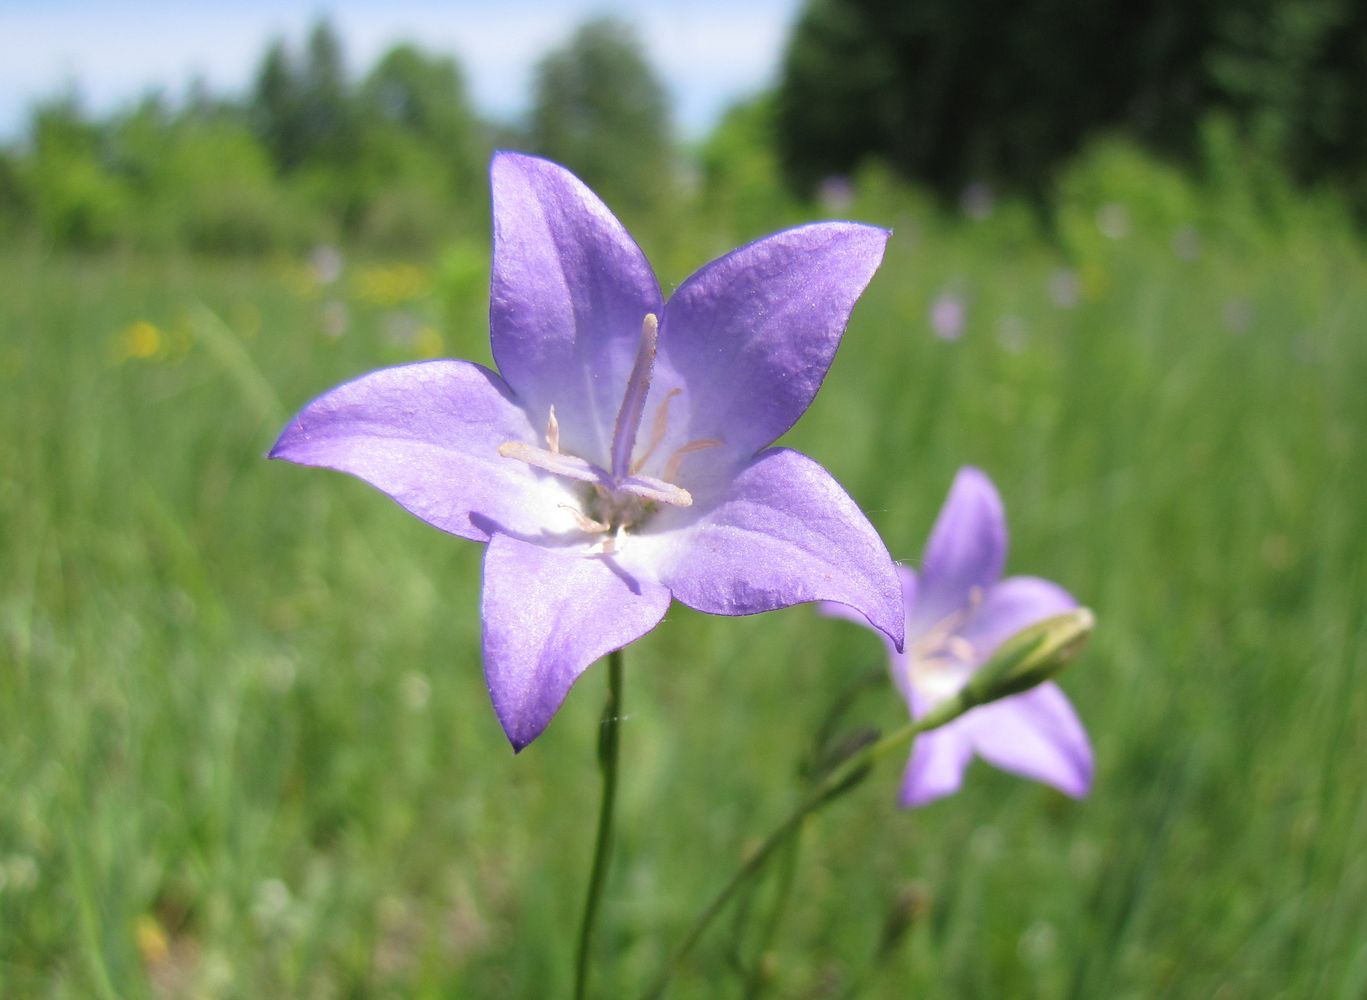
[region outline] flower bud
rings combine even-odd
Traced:
[[[1094,627],[1095,617],[1088,608],[1077,608],[1069,612],[1043,620],[1021,631],[1004,642],[987,662],[971,676],[959,694],[965,709],[1020,693],[1054,677],[1078,654]]]

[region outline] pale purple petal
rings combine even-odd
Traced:
[[[978,660],[983,661],[1007,639],[1031,625],[1074,609],[1078,603],[1066,590],[1050,581],[1035,577],[1019,576],[1000,581],[987,589],[981,603],[959,630],[959,634],[978,652]]]
[[[540,501],[555,484],[545,482],[524,463],[500,456],[498,448],[505,442],[533,437],[527,418],[497,374],[471,362],[444,360],[381,369],[339,386],[311,402],[286,426],[269,457],[351,473],[386,493],[411,512],[444,531],[478,541],[487,541],[492,524],[525,534],[542,527],[535,511],[555,501]]]
[[[805,412],[826,374],[855,303],[881,261],[889,232],[878,228],[850,223],[819,223],[781,232],[752,243],[708,264],[683,283],[666,305],[659,345],[661,360],[682,380],[689,420],[687,439],[720,439],[732,457],[746,458],[778,438]]]
[[[903,776],[899,800],[901,806],[908,808],[924,805],[934,800],[957,792],[961,786],[964,772],[972,758],[972,744],[964,733],[952,725],[921,734],[914,741],[910,760]]]
[[[930,629],[950,615],[970,606],[974,589],[984,591],[999,580],[1003,571],[1007,547],[1007,536],[1004,511],[1000,497],[989,478],[977,468],[963,467],[957,474],[947,499],[938,516],[927,545],[922,563],[918,600],[910,612],[909,628],[913,635]]]
[[[483,621],[483,655],[486,679],[496,713],[511,743],[518,751],[539,735],[557,711],[580,674],[597,659],[632,642],[654,628],[663,617],[671,600],[668,590],[656,583],[634,577],[606,557],[587,557],[563,553],[495,533],[485,555],[481,612]]]
[[[890,671],[904,697],[910,697],[906,675],[905,655],[898,651],[892,640],[886,633],[875,629],[875,633],[883,642],[888,652]],[[824,616],[851,622],[867,628],[869,623],[865,615],[849,605],[833,602],[822,602],[817,611]],[[908,608],[914,604],[917,584],[915,571],[901,564],[894,564],[901,584],[903,605]],[[905,637],[908,642],[914,641],[915,637],[909,633]]]
[[[553,404],[561,420],[562,449],[610,469],[611,434],[635,356],[645,315],[662,313],[662,296],[648,262],[628,233],[596,195],[564,168],[543,159],[500,151],[492,163],[494,242],[490,310],[492,352],[501,372],[535,420],[544,420]]]
[[[773,449],[758,456],[704,509],[670,510],[661,531],[644,533],[632,541],[634,559],[650,567],[678,600],[702,612],[740,616],[809,601],[834,601],[851,606],[900,646],[904,630],[901,590],[894,564],[873,526],[830,474],[813,460],[789,449]]]
[[[1093,773],[1093,756],[1086,732],[1066,696],[1056,684],[1047,682],[1026,692],[976,709],[959,722],[971,739],[978,754],[997,767],[1048,784],[1073,797],[1082,797],[1089,791]]]

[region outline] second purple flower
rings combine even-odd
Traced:
[[[1007,639],[1032,625],[1077,608],[1077,601],[1057,584],[1034,576],[1003,577],[1007,548],[1007,530],[1002,500],[991,480],[981,471],[967,466],[958,473],[928,540],[920,572],[900,567],[907,614],[905,651],[888,644],[891,675],[916,719],[955,694]],[[903,780],[900,798],[902,806],[919,806],[958,791],[971,758],[978,755],[995,766],[1048,784],[1075,798],[1088,793],[1093,775],[1093,756],[1088,736],[1062,689],[1050,681],[1028,690],[975,708],[948,724],[917,736]],[[851,617],[843,606],[825,609],[838,617]]]

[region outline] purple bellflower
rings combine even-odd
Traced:
[[[436,528],[488,545],[483,564],[482,641],[486,680],[497,716],[516,750],[539,736],[587,666],[656,627],[673,599],[702,612],[739,616],[816,600],[848,606],[900,648],[905,624],[895,566],[872,525],[825,468],[796,451],[769,447],[808,408],[828,369],[854,304],[882,260],[887,231],[844,222],[811,224],[771,235],[712,262],[686,280],[666,303],[643,252],[602,202],[569,171],[545,160],[504,151],[491,166],[494,228],[490,320],[495,372],[469,361],[445,360],[381,369],[339,386],[308,404],[284,430],[269,457],[347,472],[366,481]]]
[[[1076,601],[1058,585],[1039,578],[1020,576],[1001,579],[1008,545],[1003,503],[991,480],[981,470],[961,468],[929,537],[920,574],[899,566],[906,609],[906,651],[889,644],[890,667],[896,684],[915,719],[954,694],[1005,640],[1031,625],[1077,607]],[[976,707],[948,724],[917,736],[901,788],[900,803],[907,808],[922,805],[957,791],[974,753],[996,766],[1051,785],[1071,796],[1082,797],[1090,788],[1094,762],[1087,735],[1064,693],[1054,682],[1045,682],[1027,691]],[[822,609],[838,617],[853,618],[843,607],[827,606]]]

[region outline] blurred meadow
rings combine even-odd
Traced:
[[[914,564],[957,467],[980,465],[1002,489],[1013,541],[1007,571],[1057,579],[1099,615],[1093,643],[1062,682],[1094,740],[1098,772],[1091,797],[1079,802],[976,763],[962,793],[919,811],[895,808],[898,767],[886,766],[808,825],[799,850],[708,937],[671,997],[1360,997],[1367,994],[1367,338],[1367,257],[1349,163],[1315,176],[1280,160],[1234,104],[1200,109],[1181,156],[1116,122],[1087,133],[1034,178],[931,172],[875,154],[810,185],[781,143],[784,87],[739,105],[702,139],[680,144],[667,129],[667,98],[621,24],[596,21],[539,66],[535,110],[519,125],[481,122],[461,94],[456,63],[414,50],[352,73],[327,29],[263,57],[252,96],[177,105],[153,98],[103,119],[54,98],[0,157],[0,984],[2,997],[566,996],[599,791],[594,752],[606,672],[588,671],[544,736],[515,758],[490,708],[479,657],[480,546],[440,535],[358,481],[263,460],[287,417],[319,392],[372,368],[438,356],[489,363],[487,156],[496,143],[546,153],[579,171],[632,228],[667,289],[737,243],[803,220],[844,216],[895,231],[815,405],[785,440],[824,463],[865,509],[897,559]],[[628,649],[619,839],[597,944],[596,993],[634,996],[721,882],[794,800],[823,728],[894,727],[905,719],[874,636],[801,607],[749,619],[708,618],[675,604],[659,629]],[[632,95],[575,135],[553,97],[594,107]],[[614,86],[576,86],[599,72]]]

